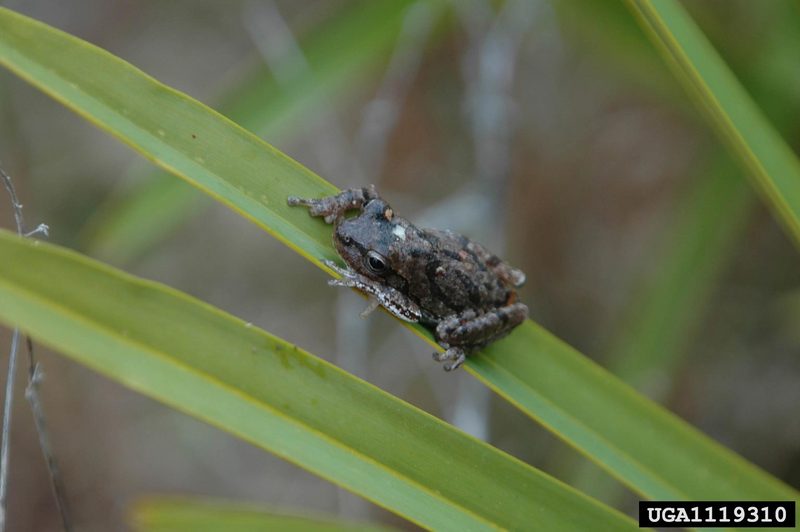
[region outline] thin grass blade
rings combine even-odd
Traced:
[[[0,321],[20,328],[40,341],[106,376],[291,461],[427,528],[467,530],[519,529],[573,530],[594,527],[603,531],[636,527],[630,519],[523,463],[318,358],[243,321],[166,286],[138,279],[64,248],[23,239],[0,230]]]

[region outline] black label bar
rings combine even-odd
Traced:
[[[639,526],[668,528],[675,527],[725,527],[748,528],[756,527],[769,528],[792,528],[796,526],[796,501],[711,501],[694,502],[678,501],[639,501]]]

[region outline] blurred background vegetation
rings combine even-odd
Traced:
[[[10,0],[3,4],[105,48],[162,81],[218,109],[340,187],[374,183],[400,214],[426,225],[453,228],[483,241],[529,275],[523,294],[535,320],[717,440],[793,486],[800,487],[800,281],[796,250],[621,3],[586,0],[433,3],[410,1],[190,1]],[[16,181],[29,224],[48,222],[53,242],[79,249],[139,275],[161,281],[220,307],[329,360],[514,455],[631,513],[637,497],[594,469],[506,402],[496,400],[467,373],[443,374],[424,345],[382,312],[358,319],[364,301],[355,294],[329,288],[319,271],[234,213],[158,171],[121,144],[5,71],[0,72],[0,160]],[[193,493],[336,514],[408,527],[408,523],[290,464],[42,350],[48,379],[41,388],[76,521],[90,530],[120,529],[128,504],[145,493]],[[773,123],[796,149],[800,98],[800,8],[791,0],[760,2],[702,0],[685,5]],[[26,403],[16,404],[13,457],[10,530],[51,530],[58,522]],[[12,227],[9,205],[3,200],[0,210],[5,227]]]

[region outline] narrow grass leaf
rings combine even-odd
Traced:
[[[535,528],[545,530],[622,529],[636,526],[628,518],[523,463],[318,358],[243,321],[166,286],[138,279],[64,248],[26,240],[0,230],[0,321],[20,328],[44,344],[133,389],[216,426],[295,463],[425,527],[437,529],[478,530]]]

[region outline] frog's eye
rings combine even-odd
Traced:
[[[368,269],[372,272],[378,274],[384,273],[386,271],[387,267],[386,259],[381,255],[374,251],[369,251],[365,259],[365,263]]]

